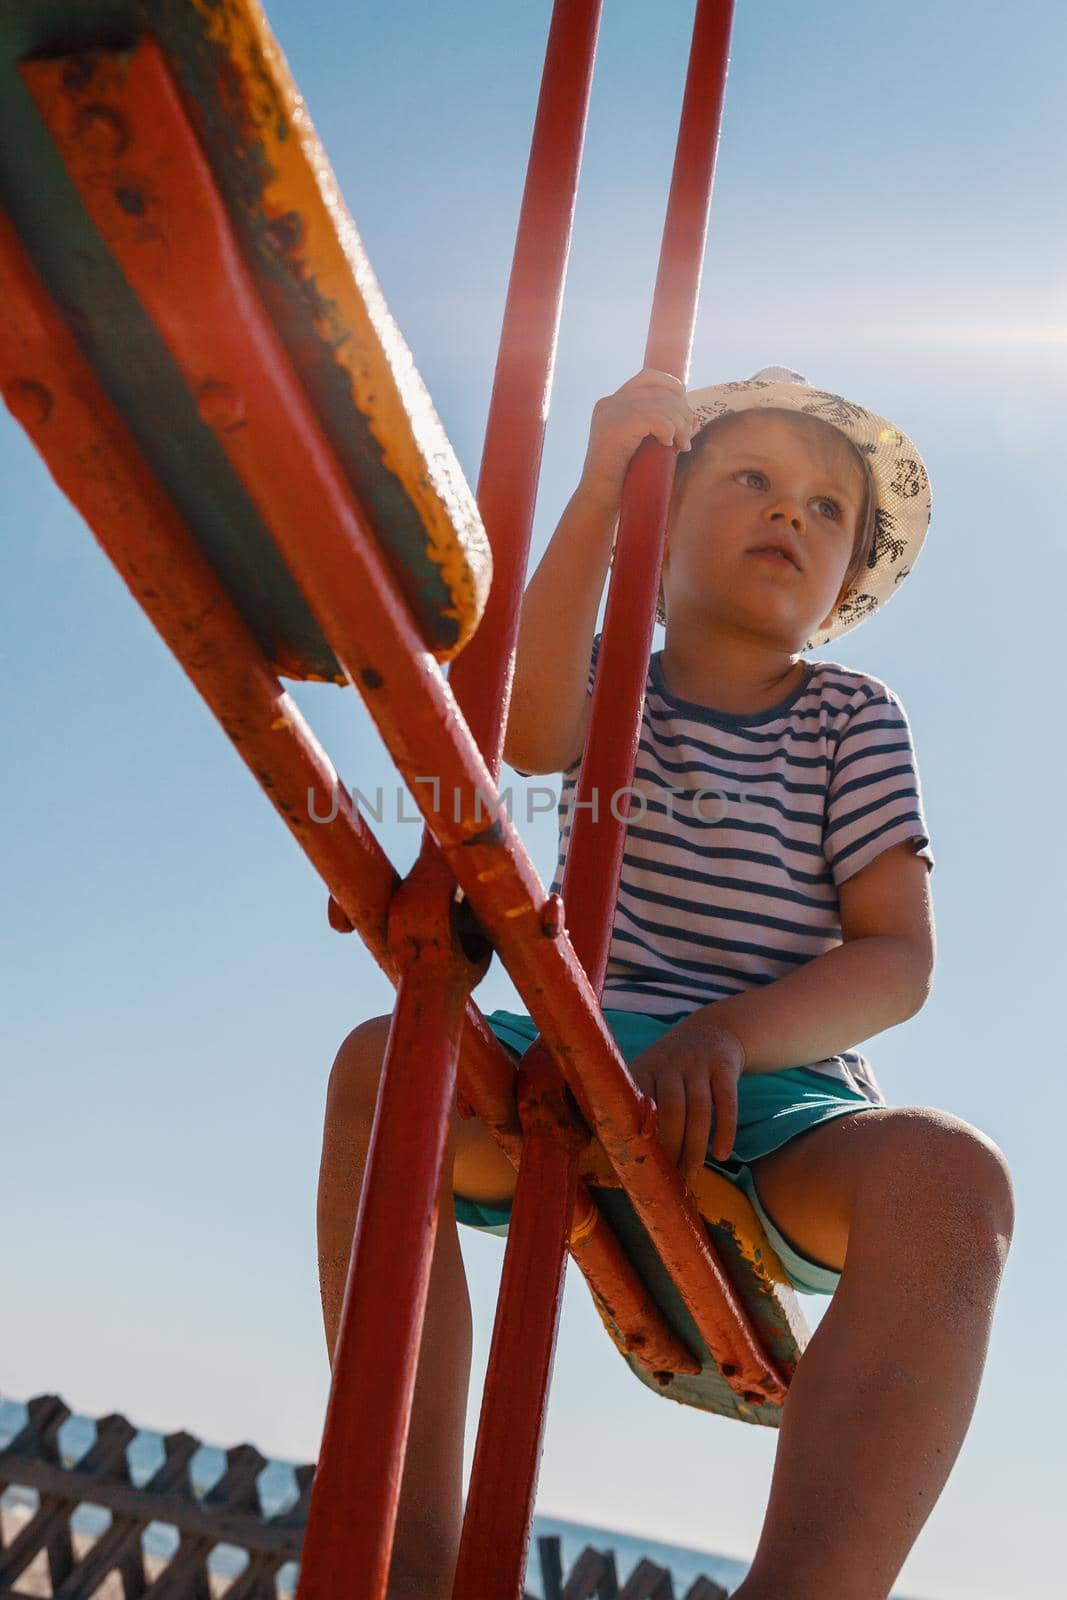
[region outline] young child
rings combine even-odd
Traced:
[[[687,1176],[706,1161],[746,1189],[798,1289],[835,1296],[802,1359],[784,1408],[766,1523],[741,1600],[884,1600],[944,1483],[969,1424],[1012,1225],[1011,1185],[1002,1155],[983,1134],[939,1110],[888,1107],[858,1043],[916,1013],[928,994],[934,951],[929,849],[907,719],[898,699],[878,679],[802,653],[854,626],[891,596],[912,565],[930,520],[928,480],[915,446],[881,418],[778,368],[688,395],[670,375],[646,370],[596,406],[582,479],[525,594],[505,757],[524,773],[564,772],[558,887],[589,712],[595,625],[630,457],[649,434],[679,451],[659,596],[666,645],[650,662],[635,783],[646,803],[632,812],[603,997],[606,1018],[638,1083],[655,1101],[662,1142]],[[463,1427],[470,1358],[470,1311],[454,1219],[505,1232],[516,1175],[481,1123],[453,1118],[389,1591],[392,1600],[443,1600],[450,1594],[460,1523]],[[389,1018],[361,1024],[342,1045],[330,1080],[319,1197],[320,1267],[327,1340],[332,1351]],[[488,1018],[501,1041],[520,1054],[536,1033],[530,1018],[499,1011]]]

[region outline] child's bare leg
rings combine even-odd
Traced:
[[[454,1174],[461,1191],[477,1199],[501,1198],[514,1190],[514,1172],[481,1124],[454,1118],[442,1173],[436,1237],[397,1520],[388,1600],[448,1600],[458,1547],[461,1517],[463,1439],[471,1354],[471,1311],[452,1201]],[[355,1221],[390,1018],[384,1016],[361,1025],[344,1041],[330,1078],[318,1196],[319,1271],[326,1339],[331,1358],[337,1336]]]
[[[984,1361],[991,1318],[1012,1228],[1012,1187],[1001,1155],[983,1135],[941,1112],[886,1109],[824,1124],[756,1166],[760,1197],[787,1237],[812,1258],[843,1268],[841,1283],[801,1362],[785,1408],[767,1517],[752,1571],[736,1592],[737,1600],[884,1600],[946,1480],[969,1424]]]

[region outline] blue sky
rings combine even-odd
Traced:
[[[1007,14],[950,0],[901,0],[893,9],[740,0],[692,380],[707,384],[781,362],[892,417],[920,442],[934,481],[934,528],[915,574],[888,611],[836,647],[836,657],[889,681],[912,715],[935,849],[940,955],[935,994],[918,1018],[867,1047],[892,1100],[942,1105],[982,1126],[1005,1147],[1017,1177],[1019,1227],[975,1424],[952,1480],[899,1585],[927,1600],[993,1600],[1034,1589],[1053,1562],[1063,1457],[1050,1420],[1050,1360],[1067,1307],[1054,1221],[1064,1109],[1057,952],[1063,896],[1061,700],[1062,420],[1067,393],[1067,116],[1058,83],[1066,33],[1058,6],[1023,0]],[[7,1299],[0,1382],[11,1397],[54,1389],[86,1413],[123,1409],[138,1422],[305,1459],[315,1452],[326,1385],[313,1259],[313,1199],[325,1077],[338,1042],[360,1018],[388,1009],[391,992],[359,944],[329,933],[317,880],[13,423],[0,418],[6,577],[3,600],[6,760],[0,859],[2,1254]],[[549,7],[544,1],[360,7],[275,0],[269,9],[387,295],[471,479],[475,477]],[[539,553],[579,471],[592,402],[639,367],[693,7],[607,0],[535,539]],[[744,1556],[752,1551],[766,1494],[774,1437],[665,1405],[634,1382],[606,1341],[580,1278],[570,1275],[539,1496],[549,1512]],[[392,786],[393,773],[355,696],[312,685],[297,693],[348,782]],[[467,1236],[480,1375],[503,1247]],[[392,820],[380,832],[401,867],[413,860],[419,829]],[[552,825],[523,828],[545,882],[555,859]],[[498,967],[478,990],[484,1008],[514,1000]]]

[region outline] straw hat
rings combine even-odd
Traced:
[[[880,416],[837,395],[812,388],[802,376],[783,367],[767,367],[746,381],[724,383],[689,392],[687,399],[700,427],[728,413],[767,408],[791,410],[817,418],[834,426],[858,448],[870,466],[876,497],[874,537],[866,566],[843,597],[828,626],[808,641],[808,648],[822,645],[850,630],[887,602],[910,572],[922,546],[931,516],[931,496],[928,476],[920,454],[908,436]]]

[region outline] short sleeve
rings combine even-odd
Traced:
[[[587,681],[587,692],[592,693],[602,634],[597,633],[592,642]]]
[[[852,712],[838,740],[827,797],[823,848],[836,885],[841,885],[894,845],[909,842],[932,869],[934,860],[924,814],[920,781],[910,727],[903,705],[892,691],[881,684]]]

